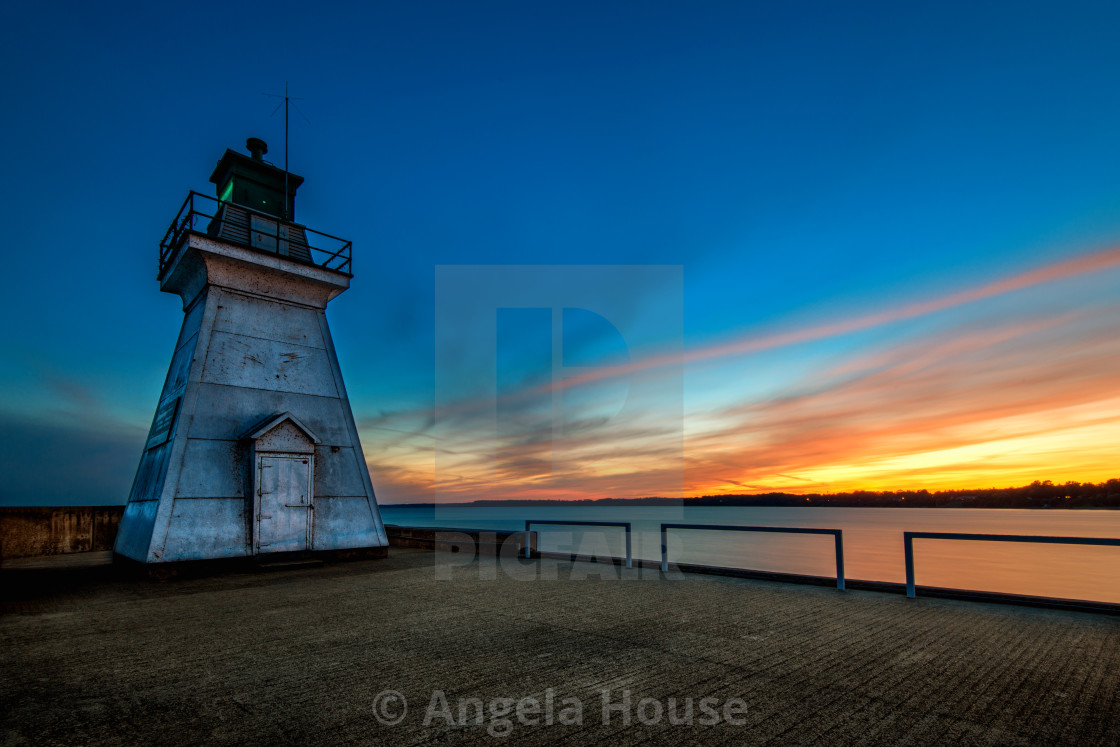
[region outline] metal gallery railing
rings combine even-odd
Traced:
[[[207,236],[255,250],[277,255],[293,260],[352,275],[351,241],[314,230],[272,214],[230,203],[191,190],[160,243],[159,278],[163,276],[176,258],[187,237],[191,234]]]
[[[535,525],[576,526],[590,526],[621,527],[625,529],[625,558],[626,568],[632,568],[632,528],[630,522],[575,521],[547,520],[526,520],[525,525],[524,553],[526,558],[531,558],[530,535],[530,526]],[[538,553],[539,551],[539,531],[538,533]]]
[[[916,598],[916,589],[913,539],[924,539],[1009,542],[1051,544],[1065,544],[1107,546],[1120,546],[1120,538],[1092,538],[1047,536],[931,532],[903,532],[905,557],[906,589],[907,597]]]
[[[661,571],[668,572],[668,564],[667,532],[671,529],[696,530],[710,530],[771,533],[788,533],[826,535],[834,536],[836,571],[836,585],[839,590],[845,590],[845,580],[842,530],[794,527],[754,526],[666,523],[662,523],[660,527],[661,543]]]

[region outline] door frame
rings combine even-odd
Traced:
[[[253,556],[262,554],[260,542],[261,538],[260,524],[261,518],[261,497],[263,460],[271,458],[283,458],[300,459],[308,465],[306,490],[308,498],[306,539],[304,550],[312,550],[314,546],[314,516],[315,498],[313,489],[314,483],[314,454],[291,452],[283,452],[253,451],[253,476],[252,541]]]

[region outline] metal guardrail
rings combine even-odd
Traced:
[[[667,530],[672,529],[738,531],[750,532],[791,533],[827,535],[834,535],[835,547],[837,589],[845,590],[845,583],[842,530],[834,529],[801,528],[793,527],[715,525],[667,523],[662,523],[660,527],[661,541],[661,572],[668,572]]]
[[[913,539],[933,539],[1035,543],[1050,544],[1068,544],[1110,546],[1120,546],[1120,538],[1093,538],[986,534],[931,532],[904,532],[905,567],[906,575],[906,589],[907,597],[916,598],[916,589],[913,547]]]
[[[1120,547],[1120,538],[1089,538],[1077,537],[904,531],[906,594],[910,599],[916,596],[913,539],[930,539],[1083,545]],[[668,572],[667,532],[671,529],[832,535],[834,539],[836,566],[836,585],[839,590],[846,589],[842,529],[704,524],[662,523],[660,527],[661,541],[661,571]],[[526,520],[524,531],[514,530],[510,533],[521,533],[524,537],[524,557],[531,558],[531,529],[532,525],[621,527],[625,529],[626,551],[626,568],[632,568],[632,522],[540,520]],[[1017,601],[1025,600],[1067,602],[1071,600],[1048,600],[1042,597],[1013,597]],[[896,585],[883,582],[860,581],[859,584],[887,586],[897,589]],[[512,530],[463,530],[440,528],[444,531],[490,531],[507,532]],[[968,589],[947,589],[942,591],[969,593]],[[713,570],[740,570],[730,568],[712,567]]]
[[[281,217],[243,206],[220,201],[212,197],[191,190],[160,243],[159,274],[160,278],[177,256],[186,237],[192,233],[205,236],[216,236],[221,229],[220,225],[223,208],[230,208],[244,214],[245,225],[245,240],[234,239],[224,232],[220,240],[271,254],[281,254],[278,247],[289,242],[302,251],[306,246],[307,260],[288,254],[286,258],[345,273],[352,274],[351,254],[352,242],[287,221]]]
[[[524,533],[525,537],[524,546],[525,558],[531,558],[530,537],[530,525],[583,526],[616,526],[625,528],[626,568],[632,568],[632,544],[631,539],[632,531],[631,522],[572,521],[550,520],[526,520]]]

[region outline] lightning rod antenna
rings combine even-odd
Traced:
[[[288,168],[289,136],[289,104],[290,98],[288,94],[288,82],[285,80],[285,93],[284,97],[285,111],[285,159],[284,163],[285,179],[284,214],[285,219],[291,220],[289,213],[289,172]]]
[[[263,93],[263,95],[275,98],[280,98],[284,100],[273,110],[273,116],[282,104],[284,108],[284,174],[285,178],[284,195],[284,203],[282,217],[286,220],[292,220],[289,208],[290,203],[289,192],[289,105],[294,99],[289,94],[288,82],[285,81],[284,95]],[[310,121],[303,115],[305,120]]]

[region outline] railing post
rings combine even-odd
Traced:
[[[626,568],[632,568],[633,557],[632,553],[631,522],[570,521],[556,520],[525,520],[526,546],[526,558],[531,557],[529,547],[532,533],[530,530],[531,524],[546,525],[577,526],[598,526],[621,527],[625,530],[626,555]],[[536,533],[538,541],[538,553],[542,552],[540,548],[539,529]],[[617,559],[612,553],[611,558],[612,562]]]
[[[905,562],[906,584],[906,592],[908,598],[915,598],[916,594],[915,575],[913,553],[913,538],[910,532],[904,532],[904,546]]]
[[[629,523],[625,527],[626,558],[626,568],[633,568],[632,561],[631,527]]]
[[[837,530],[835,534],[835,545],[837,584],[837,590],[845,590],[845,575],[843,549],[842,530]]]
[[[661,552],[661,572],[668,572],[667,547],[667,543],[666,539],[667,533],[667,529],[663,523],[660,528]]]

